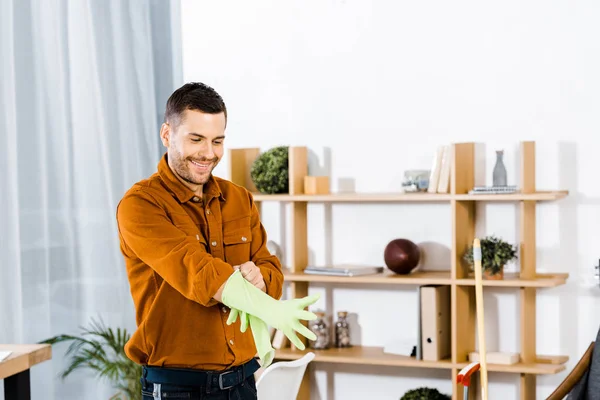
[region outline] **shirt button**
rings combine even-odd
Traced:
[[[206,212],[206,214],[210,214],[211,213],[210,210],[207,209]]]
[[[232,346],[234,343],[234,342],[231,338],[229,342]]]
[[[215,241],[214,241],[210,244],[214,247],[218,246],[217,245],[217,242]]]
[[[198,198],[200,197],[194,196],[193,199],[194,202],[199,202],[200,199]]]
[[[247,241],[247,238],[244,236],[243,237],[242,235],[241,240],[245,242]]]
[[[223,314],[224,313],[228,312],[227,311],[227,310],[224,306],[222,309]]]

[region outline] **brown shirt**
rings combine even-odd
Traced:
[[[240,332],[239,319],[231,326],[226,325],[229,309],[212,298],[233,272],[233,266],[252,260],[260,269],[270,296],[279,299],[282,293],[283,277],[279,260],[266,249],[267,235],[260,221],[258,210],[249,191],[229,181],[212,176],[204,188],[204,201],[178,180],[168,166],[166,153],[158,164],[158,172],[134,185],[126,193],[116,209],[121,249],[124,256],[132,295],[136,310],[137,329],[125,347],[126,354],[134,361],[143,365],[214,370],[221,370],[246,362],[256,355],[256,349],[250,327],[244,334]]]

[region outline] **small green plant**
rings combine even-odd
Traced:
[[[252,165],[250,173],[251,178],[257,189],[262,193],[269,194],[288,193],[289,189],[289,148],[286,146],[279,146],[271,149],[259,155]]]
[[[422,387],[410,390],[403,395],[399,400],[449,400],[452,398],[446,394],[440,393],[437,389],[433,388]]]
[[[100,378],[108,379],[114,388],[120,391],[131,400],[141,399],[141,384],[140,380],[142,367],[129,359],[125,353],[124,348],[130,337],[127,331],[119,328],[115,330],[105,327],[102,321],[98,322],[92,319],[90,328],[81,328],[83,334],[76,336],[63,334],[44,340],[39,343],[54,345],[65,342],[71,342],[65,355],[70,357],[69,363],[61,375],[62,380],[66,378],[77,369],[90,369]],[[118,394],[113,399],[123,397]]]
[[[498,274],[506,264],[510,261],[517,258],[517,248],[509,243],[493,235],[490,235],[480,240],[482,260],[482,269],[486,270],[491,274]],[[472,267],[474,265],[473,256],[473,248],[471,244],[464,255],[462,259]]]

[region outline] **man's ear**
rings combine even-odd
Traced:
[[[167,148],[169,147],[170,140],[171,128],[169,124],[164,122],[161,126],[160,135],[161,140],[164,146]]]

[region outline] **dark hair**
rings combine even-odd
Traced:
[[[164,121],[176,126],[181,122],[182,113],[186,110],[197,110],[205,113],[216,114],[223,112],[227,121],[227,112],[225,104],[221,96],[211,87],[205,84],[197,82],[191,82],[186,84],[174,91],[167,101]]]

